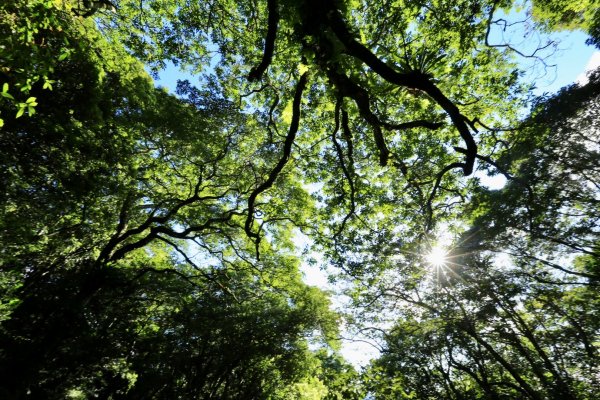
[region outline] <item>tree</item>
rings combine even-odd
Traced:
[[[540,99],[524,127],[509,136],[511,145],[502,153],[496,168],[508,178],[507,186],[497,191],[481,188],[473,196],[471,207],[471,226],[453,248],[446,261],[437,266],[427,265],[411,256],[399,260],[403,268],[411,268],[410,262],[438,270],[418,275],[406,275],[391,281],[382,277],[377,292],[400,310],[400,319],[385,338],[386,348],[382,357],[373,364],[372,374],[391,385],[401,379],[400,389],[404,395],[419,398],[593,398],[597,390],[598,350],[592,339],[597,331],[597,272],[594,268],[598,259],[597,216],[597,121],[598,76],[596,72],[587,85],[567,87],[553,97]]]
[[[440,189],[442,177],[452,169],[461,169],[467,176],[472,172],[478,147],[484,151],[495,142],[490,132],[479,132],[478,143],[472,138],[482,120],[492,124],[501,113],[507,120],[519,105],[505,101],[519,94],[518,75],[505,50],[479,45],[486,35],[487,15],[500,5],[463,2],[452,8],[435,1],[425,7],[401,1],[390,8],[387,3],[285,2],[270,1],[249,9],[248,4],[219,1],[205,9],[196,4],[174,3],[169,8],[149,1],[141,11],[137,2],[121,2],[122,15],[134,15],[133,29],[114,20],[106,22],[106,29],[117,31],[137,56],[159,67],[167,59],[200,72],[207,63],[215,65],[214,71],[205,71],[223,85],[227,96],[240,99],[249,106],[268,110],[270,125],[291,118],[289,105],[291,94],[289,81],[292,76],[298,81],[303,72],[310,72],[310,82],[306,96],[311,106],[303,117],[301,134],[293,138],[300,161],[309,162],[319,154],[326,155],[327,166],[319,169],[335,169],[334,180],[343,172],[345,183],[337,184],[336,193],[343,189],[351,216],[355,212],[356,188],[361,183],[352,170],[363,176],[372,176],[388,165],[396,170],[396,176],[422,192],[422,202],[432,203]],[[245,75],[250,82],[242,92],[239,85]],[[447,150],[461,142],[464,146],[456,152]],[[379,162],[375,163],[365,157],[375,155]],[[210,62],[211,52],[218,54]]]
[[[260,164],[247,168],[247,160],[260,154],[266,162],[279,155],[256,140],[253,116],[244,116],[212,86],[200,90],[182,82],[179,99],[155,88],[139,63],[127,55],[119,44],[103,39],[90,21],[72,17],[68,39],[83,44],[53,66],[53,90],[34,84],[28,93],[39,101],[34,112],[19,116],[11,102],[2,103],[6,117],[2,132],[3,154],[2,274],[3,278],[1,345],[2,396],[7,398],[122,397],[171,396],[177,398],[216,396],[223,398],[281,398],[310,375],[307,334],[322,338],[322,345],[335,348],[336,315],[329,311],[325,294],[300,282],[297,261],[289,254],[288,225],[272,223],[271,232],[279,238],[276,244],[261,243],[264,254],[260,262],[252,258],[255,247],[244,233],[245,205],[268,169]],[[288,213],[284,220],[302,221],[302,209],[311,205],[292,180],[273,193],[300,211]],[[264,210],[277,210],[282,204],[273,200]],[[34,29],[34,42],[47,33]],[[172,369],[163,368],[170,360]],[[47,46],[62,46],[52,41]]]
[[[2,214],[0,369],[3,397],[328,398],[361,398],[367,389],[375,397],[466,398],[591,398],[597,389],[596,309],[597,258],[597,134],[584,109],[597,105],[597,77],[587,87],[567,89],[554,99],[539,101],[527,121],[518,120],[530,94],[513,57],[524,54],[509,44],[489,44],[495,13],[511,9],[511,1],[313,1],[266,0],[261,2],[155,0],[106,2],[36,0],[1,6],[1,105]],[[323,292],[302,284],[294,238],[300,232],[309,235],[325,261],[339,269],[365,325],[393,317],[392,330],[376,330],[386,341],[386,353],[366,371],[364,386],[336,354],[337,318]],[[461,236],[450,267],[442,261],[433,280],[422,257],[444,228]],[[154,87],[144,67],[156,74],[170,62],[197,75],[199,85],[180,81],[176,97]],[[510,181],[501,192],[484,189],[472,175],[476,171],[502,174]],[[534,3],[535,16],[553,28],[555,14]],[[595,25],[577,15],[571,20],[593,33]],[[498,252],[512,258],[504,270]]]

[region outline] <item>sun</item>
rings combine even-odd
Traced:
[[[440,246],[435,246],[430,249],[430,251],[425,255],[425,259],[427,263],[434,267],[441,267],[445,265],[448,261],[447,256],[447,250]]]

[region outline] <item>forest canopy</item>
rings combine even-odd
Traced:
[[[600,328],[600,72],[590,74],[587,83],[568,86],[553,95],[534,96],[532,75],[523,69],[523,58],[548,68],[544,50],[556,47],[550,40],[529,53],[493,33],[521,23],[527,36],[561,30],[583,30],[589,45],[600,46],[600,5],[597,0],[516,2],[510,1],[211,0],[17,0],[0,4],[0,352],[0,397],[8,399],[543,399],[593,399],[600,390],[599,338]],[[339,351],[350,332],[380,346],[380,355],[359,371]],[[154,83],[164,69],[179,68],[183,77],[171,93]],[[303,271],[329,270],[329,290],[305,284]],[[481,183],[484,176],[502,176],[507,183],[495,190]],[[524,17],[519,23],[506,20],[510,12]]]

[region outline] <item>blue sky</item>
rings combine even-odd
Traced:
[[[585,42],[588,36],[581,32],[565,32],[555,36],[559,42],[559,50],[547,61],[552,64],[556,64],[556,74],[549,73],[548,76],[538,80],[536,94],[540,94],[544,92],[554,93],[562,87],[575,82],[587,68],[591,69],[598,66],[598,62],[600,58],[600,51],[591,46],[586,45]]]

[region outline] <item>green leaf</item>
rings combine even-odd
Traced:
[[[303,74],[309,70],[309,67],[304,64],[300,63],[298,66],[298,70],[299,74]]]

